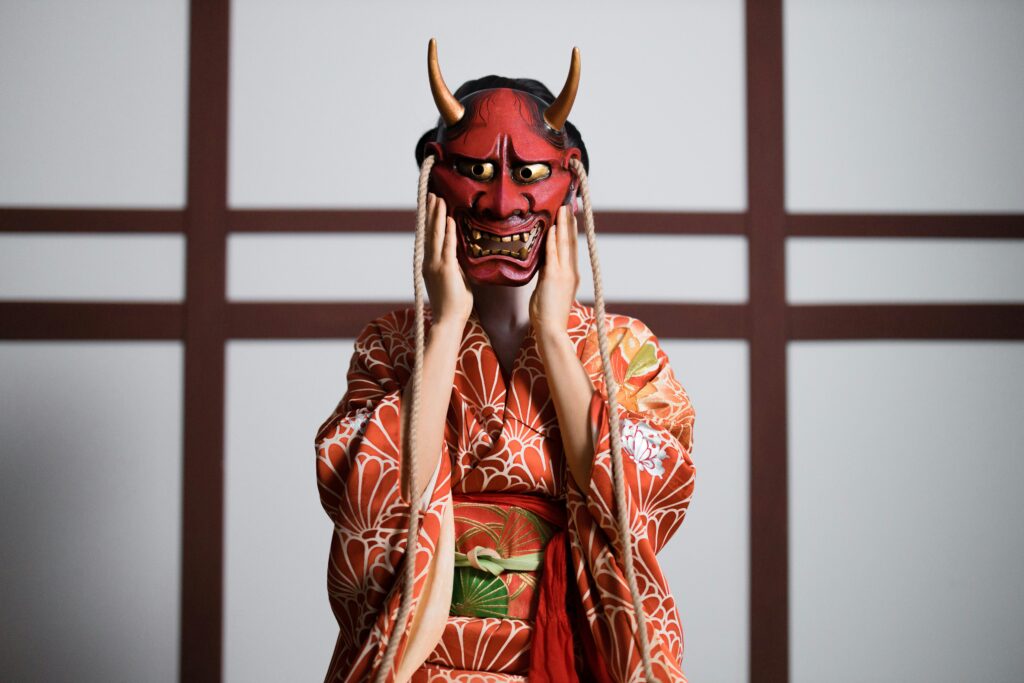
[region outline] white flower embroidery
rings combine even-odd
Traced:
[[[622,443],[625,450],[639,467],[657,478],[665,472],[662,462],[667,456],[661,435],[647,424],[623,418],[621,422]]]

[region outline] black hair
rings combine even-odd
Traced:
[[[455,91],[454,97],[459,100],[475,92],[496,88],[508,88],[525,92],[543,101],[545,105],[550,105],[555,98],[551,91],[540,81],[524,78],[510,78],[494,75],[490,75],[465,82]],[[566,121],[564,128],[569,146],[579,148],[584,169],[589,173],[589,159],[586,147],[578,130],[571,122]],[[417,165],[422,165],[427,143],[436,141],[443,122],[439,118],[437,126],[424,133],[416,144],[415,154]]]

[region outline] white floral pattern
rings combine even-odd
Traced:
[[[662,462],[667,456],[661,435],[647,424],[629,419],[624,417],[621,422],[622,443],[623,447],[639,468],[643,469],[655,477],[659,477],[664,474],[665,470]]]

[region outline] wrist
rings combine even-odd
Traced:
[[[545,325],[541,325],[537,327],[536,336],[541,353],[545,355],[553,351],[562,350],[572,350],[572,344],[567,331],[564,326]]]
[[[466,323],[464,320],[461,321],[456,318],[445,318],[433,321],[430,326],[427,341],[429,343],[436,341],[447,344],[460,345]]]

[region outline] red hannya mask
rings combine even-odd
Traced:
[[[474,283],[519,286],[530,281],[539,267],[545,236],[555,220],[559,207],[574,201],[576,183],[568,160],[580,157],[580,149],[568,146],[564,125],[576,94],[579,75],[579,51],[574,50],[569,77],[559,97],[549,106],[529,93],[506,88],[477,91],[457,101],[442,81],[437,65],[435,44],[433,40],[427,57],[433,94],[445,124],[440,130],[437,141],[427,144],[426,153],[437,157],[431,176],[431,189],[446,201],[448,214],[456,223],[459,241],[457,250],[459,261],[468,278]]]

